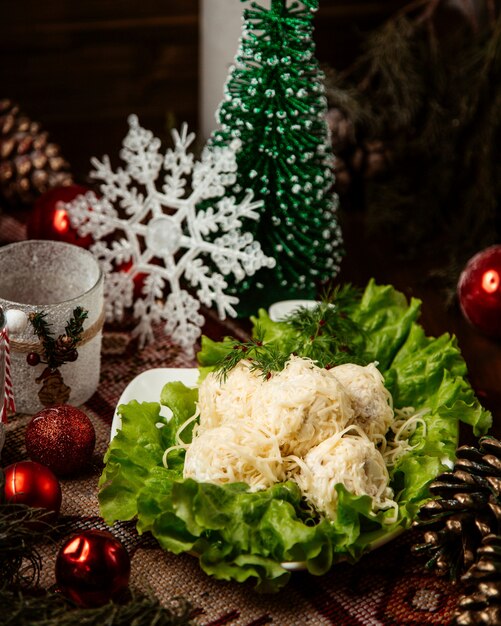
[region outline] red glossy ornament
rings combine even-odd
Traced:
[[[480,332],[490,337],[501,338],[501,245],[494,245],[478,253],[469,260],[460,276],[458,284],[458,296],[461,309],[466,319]]]
[[[33,461],[22,461],[9,465],[4,469],[5,481],[4,494],[7,502],[18,504],[24,504],[31,507],[46,509],[55,513],[59,513],[62,499],[61,488],[58,480],[51,470],[45,466]]]
[[[109,532],[96,530],[88,530],[75,535],[67,539],[62,546],[57,556],[55,568],[56,580],[60,590],[64,595],[80,606],[91,607],[101,606],[112,600],[119,600],[128,587],[130,574],[130,558],[124,545]]]
[[[35,366],[39,364],[41,360],[41,359],[40,355],[36,352],[31,352],[27,354],[27,363],[31,366]]]
[[[59,406],[45,408],[35,415],[27,426],[25,433],[26,448],[30,458],[47,466],[58,476],[70,475],[85,468],[92,456],[95,445],[95,429],[89,417],[82,411],[70,405],[57,405]]]
[[[55,187],[40,195],[34,203],[34,207],[27,225],[28,238],[32,239],[55,240],[73,244],[87,248],[93,243],[93,238],[89,235],[81,238],[71,226],[67,212],[61,205],[71,201],[76,197],[87,193],[91,189],[78,185],[71,185],[62,187]]]

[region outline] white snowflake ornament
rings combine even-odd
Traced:
[[[125,310],[133,306],[133,315],[139,321],[133,332],[142,347],[153,340],[153,323],[164,322],[165,332],[191,355],[205,319],[199,312],[201,303],[209,307],[216,305],[219,317],[234,316],[238,298],[225,294],[227,284],[223,276],[233,274],[238,281],[264,267],[274,267],[275,260],[265,255],[250,233],[241,231],[244,219],[258,220],[261,202],[253,201],[251,192],[238,202],[232,196],[225,196],[226,188],[236,182],[238,141],[225,148],[205,148],[199,162],[187,151],[196,136],[183,125],[180,133],[173,131],[174,147],[162,155],[160,140],[141,127],[136,116],[132,115],[120,155],[126,166],[113,171],[108,157],[90,160],[95,169],[89,175],[102,182],[100,186],[102,197],[98,198],[91,192],[78,197],[66,205],[71,224],[81,236],[90,234],[95,242],[90,249],[99,261],[106,278],[105,285],[106,319],[110,321],[123,319]],[[142,279],[141,296],[134,299],[135,281]],[[162,171],[161,190],[156,187]],[[203,200],[205,209],[200,209],[199,204]],[[186,289],[192,287],[196,297]]]

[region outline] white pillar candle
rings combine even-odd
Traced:
[[[238,0],[201,0],[200,29],[200,126],[202,138],[206,140],[214,129],[218,127],[216,119],[216,111],[223,97],[224,87],[228,73],[236,54],[241,31],[243,7],[246,5]]]

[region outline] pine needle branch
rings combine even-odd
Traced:
[[[72,316],[68,322],[65,328],[65,332],[68,337],[73,341],[74,347],[80,340],[81,336],[83,332],[83,325],[88,316],[88,311],[79,306],[74,309]]]
[[[168,606],[162,606],[156,598],[140,596],[133,596],[127,603],[121,604],[109,603],[101,607],[93,608],[77,608],[60,594],[45,592],[34,594],[10,591],[5,588],[0,588],[0,604],[3,621],[3,626],[84,626],[153,626],[194,626],[195,622],[191,617],[191,606],[183,598],[173,598]]]
[[[1,584],[6,586],[14,584],[34,585],[38,583],[41,567],[41,558],[36,544],[42,539],[46,540],[56,528],[48,515],[46,509],[32,508],[22,504],[7,503],[0,505],[0,578]]]

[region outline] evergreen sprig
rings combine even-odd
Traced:
[[[65,334],[60,336],[56,339],[53,334],[51,328],[51,324],[47,322],[47,313],[43,311],[29,314],[29,319],[33,327],[35,333],[41,342],[43,347],[43,362],[52,370],[56,369],[67,361],[76,360],[75,351],[83,332],[83,325],[88,316],[88,311],[78,305],[73,311],[72,316],[65,325]]]
[[[174,598],[167,607],[161,605],[157,598],[134,595],[127,603],[119,604],[111,602],[101,607],[93,608],[77,608],[60,594],[45,592],[31,594],[0,588],[0,610],[3,626],[100,626],[104,625],[109,626],[194,626],[195,623],[191,617],[191,606],[183,598]]]
[[[4,586],[17,585],[37,585],[41,569],[41,558],[36,544],[42,539],[46,540],[55,527],[45,509],[29,507],[23,504],[8,503],[0,505],[0,584]],[[3,492],[3,488],[0,484],[1,492]]]
[[[83,330],[83,325],[88,316],[88,311],[79,306],[74,309],[72,317],[70,319],[67,323],[65,330],[66,335],[71,339],[74,345],[75,345],[80,341]]]
[[[499,4],[486,1],[449,3],[444,0],[422,0],[408,3],[366,38],[363,52],[347,71],[328,73],[327,93],[330,106],[341,110],[352,124],[354,141],[337,153],[356,182],[340,205],[364,205],[367,225],[377,243],[384,237],[385,249],[411,259],[429,260],[435,268],[430,274],[446,282],[454,292],[460,271],[471,256],[486,247],[501,241],[501,155],[499,140],[501,128],[501,15]],[[375,140],[383,144],[385,165],[381,172],[369,171],[370,151],[364,152],[368,143]],[[356,154],[365,154],[365,165],[355,165]]]
[[[284,330],[279,339],[267,342],[262,328],[256,324],[253,338],[248,341],[234,341],[229,352],[215,365],[218,376],[224,380],[232,369],[242,360],[248,360],[252,371],[259,370],[266,379],[274,372],[281,371],[292,354],[311,359],[321,367],[331,367],[347,362],[366,364],[364,356],[365,334],[360,325],[349,316],[353,306],[359,299],[359,290],[348,284],[334,288],[324,294],[318,305],[311,308],[303,306],[291,313],[281,324]]]

